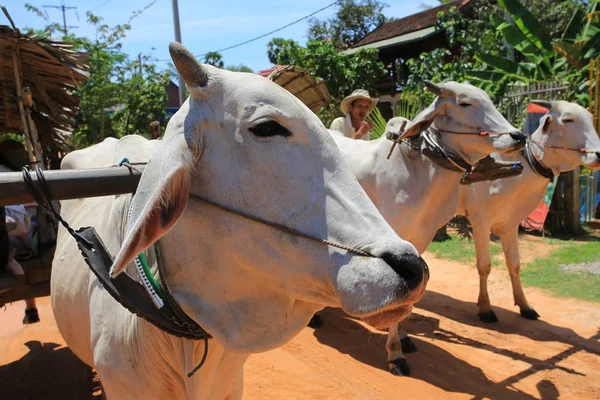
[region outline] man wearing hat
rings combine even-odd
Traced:
[[[366,120],[367,117],[378,102],[379,98],[371,98],[368,91],[363,89],[357,89],[348,96],[344,98],[339,107],[345,116],[337,118],[331,124],[330,129],[341,132],[347,137],[365,140],[370,140],[370,131],[373,126],[372,122]]]

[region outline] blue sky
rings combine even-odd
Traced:
[[[281,27],[329,5],[334,0],[303,0],[290,2],[269,0],[255,1],[229,0],[225,1],[179,0],[179,7],[182,43],[197,55],[231,46]],[[168,59],[168,43],[174,39],[172,0],[158,0],[154,5],[132,21],[132,29],[123,41],[123,50],[133,58],[139,53],[147,54],[156,59]],[[110,26],[126,22],[133,11],[138,10],[149,4],[153,0],[63,0],[66,6],[76,6],[77,10],[67,10],[67,24],[80,26],[72,30],[79,36],[95,37],[95,29],[86,22],[86,12],[90,11],[99,16]],[[222,55],[226,65],[244,64],[256,71],[270,67],[266,44],[274,37],[293,39],[305,45],[307,26],[306,20],[277,33],[231,50],[223,51]],[[43,10],[43,5],[60,5],[62,0],[0,0],[7,8],[17,27],[43,28],[45,21],[25,9],[23,5],[27,2]],[[437,0],[388,0],[384,12],[387,17],[399,18],[421,11],[420,4],[437,5]],[[62,11],[50,8],[46,10],[52,21],[62,23]],[[315,15],[319,20],[335,15],[335,5]],[[0,14],[0,24],[10,25],[4,14]],[[158,65],[167,65],[163,62]]]

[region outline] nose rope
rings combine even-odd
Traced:
[[[214,207],[255,222],[268,226],[286,233],[321,243],[347,251],[361,256],[375,258],[375,256],[367,252],[348,245],[344,245],[325,239],[321,239],[292,228],[276,223],[268,221],[263,219],[218,203],[195,194],[190,193],[190,197]],[[147,163],[130,163],[128,159],[124,159],[117,165],[124,166],[141,173],[132,165],[144,165]]]
[[[344,245],[325,239],[321,239],[292,228],[276,223],[268,221],[263,219],[232,208],[227,206],[222,205],[197,195],[190,193],[190,197],[214,207],[255,222],[268,226],[286,233],[321,243],[348,251],[362,256],[375,258],[377,257],[365,251],[350,246]]]
[[[460,132],[452,131],[436,128],[431,128],[435,131],[437,131],[441,133],[445,133],[461,135],[468,135],[489,136],[498,136],[508,134],[510,134],[510,132],[498,132],[482,131]]]
[[[580,148],[578,149],[574,148],[570,148],[552,145],[541,142],[534,139],[531,139],[532,142],[535,143],[540,146],[561,150],[574,151],[584,154],[593,154],[597,153],[592,150],[588,150],[585,148]]]

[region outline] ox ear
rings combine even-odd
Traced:
[[[553,122],[553,118],[551,114],[549,113],[541,117],[540,124],[543,134],[547,134],[550,128],[551,123]]]
[[[418,135],[429,127],[432,123],[436,116],[442,113],[438,110],[441,106],[440,101],[436,100],[432,105],[417,115],[408,125],[402,134],[400,139],[402,139],[413,136]]]
[[[122,272],[132,260],[170,230],[181,216],[186,206],[189,193],[190,179],[194,158],[186,143],[184,135],[176,135],[165,139],[148,162],[132,201],[124,242],[111,267],[110,274],[113,278]]]
[[[208,83],[209,79],[207,73],[191,52],[180,43],[176,42],[170,42],[169,49],[170,55],[177,70],[184,80],[188,87],[193,92],[193,88],[200,87],[205,87]]]

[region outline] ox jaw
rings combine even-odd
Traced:
[[[172,284],[172,295],[185,313],[199,324],[228,350],[246,353],[257,353],[272,350],[287,343],[306,327],[313,314],[325,307],[340,307],[349,315],[363,320],[369,325],[379,329],[403,320],[410,314],[413,304],[420,300],[426,287],[427,279],[415,290],[410,291],[401,277],[396,274],[382,258],[368,258],[338,253],[333,256],[347,263],[340,267],[335,275],[335,286],[326,298],[321,298],[322,304],[296,297],[292,298],[282,293],[265,291],[250,297],[225,300],[225,304],[215,305],[186,291],[180,291]],[[277,307],[256,307],[255,303],[268,304],[265,302],[277,304]]]

